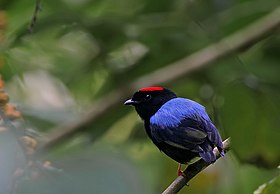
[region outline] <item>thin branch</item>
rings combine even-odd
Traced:
[[[29,32],[33,32],[34,27],[36,23],[39,13],[42,9],[41,8],[41,0],[36,0],[35,8],[34,13],[32,17],[32,19],[28,27]]]
[[[169,82],[181,77],[189,73],[211,64],[216,61],[220,59],[243,51],[249,48],[260,41],[268,37],[276,28],[280,26],[280,7],[279,7],[273,11],[250,25],[231,35],[223,39],[218,42],[207,47],[193,54],[167,66],[155,72],[148,75],[142,77],[138,80],[133,85],[137,88],[151,84],[160,84]]]
[[[78,120],[63,124],[50,131],[46,136],[46,142],[42,145],[40,150],[47,149],[64,139],[68,138],[81,131],[94,122],[107,112],[118,106],[126,98],[134,91],[144,86],[155,85],[160,85],[165,83],[169,83],[190,73],[196,71],[209,65],[220,59],[243,51],[269,36],[280,24],[280,7],[276,8],[276,9],[245,28],[225,38],[220,41],[205,48],[189,56],[167,66],[149,74],[141,77],[132,83],[123,87],[113,91],[92,106],[87,114],[79,120]]]
[[[188,166],[184,171],[184,174],[187,176],[178,176],[168,187],[162,194],[175,194],[179,192],[189,181],[204,169],[210,165],[211,164],[207,163],[202,159],[201,159],[196,162]],[[224,141],[223,142],[223,146],[225,150],[225,153],[229,151],[230,147],[230,138],[229,138]],[[214,151],[216,158],[219,159],[220,157],[219,151],[215,147]]]

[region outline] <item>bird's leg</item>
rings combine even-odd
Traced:
[[[179,163],[178,170],[177,171],[177,175],[180,176],[186,176],[186,175],[181,169],[181,163]]]

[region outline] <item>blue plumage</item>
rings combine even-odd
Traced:
[[[157,124],[166,126],[171,127],[175,127],[181,124],[181,121],[186,118],[192,118],[194,119],[205,118],[205,120],[210,120],[208,116],[205,111],[204,107],[201,105],[191,100],[183,98],[173,98],[161,106],[161,107],[150,119],[151,124]]]
[[[217,145],[222,151],[222,142],[217,130],[213,124],[205,111],[205,108],[199,104],[191,100],[182,98],[174,98],[165,103],[150,119],[151,138],[155,140],[158,143],[164,143],[179,148],[191,151],[199,154],[206,162],[210,163],[214,162],[216,158],[212,151],[213,145]]]
[[[224,156],[222,140],[215,126],[210,119],[203,106],[191,100],[177,97],[173,92],[167,89],[159,87],[151,87],[149,88],[144,88],[140,90],[133,95],[133,98],[125,102],[126,105],[131,105],[135,106],[137,112],[144,121],[147,134],[158,148],[167,155],[176,161],[182,164],[187,163],[195,157],[198,156],[202,157],[205,162],[212,163],[216,160],[213,149],[216,145],[222,156]]]

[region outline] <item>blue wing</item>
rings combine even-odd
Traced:
[[[166,103],[159,109],[155,115],[151,117],[150,122],[151,135],[154,140],[158,142],[164,142],[170,145],[175,147],[192,151],[198,153],[205,161],[210,163],[215,161],[216,158],[213,152],[213,146],[216,145],[220,151],[221,155],[223,155],[222,142],[221,138],[216,128],[210,119],[205,111],[204,107],[194,101],[182,98],[176,98],[171,100]]]

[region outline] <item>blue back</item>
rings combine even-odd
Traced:
[[[151,138],[152,138],[154,142],[163,143],[178,149],[188,150],[192,152],[198,153],[205,161],[210,163],[215,161],[216,158],[212,150],[214,145],[216,145],[220,151],[223,156],[222,145],[222,141],[220,136],[216,128],[213,123],[212,123],[203,106],[191,100],[183,98],[174,98],[165,103],[150,119]],[[164,145],[161,149],[164,151]]]
[[[198,120],[202,118],[208,121],[210,121],[210,119],[205,111],[205,109],[203,106],[196,102],[188,99],[182,98],[175,98],[165,103],[150,119],[150,123],[153,124],[159,124],[159,123],[165,126],[175,127],[176,126],[180,125],[182,120],[186,118],[191,118],[196,119]]]

